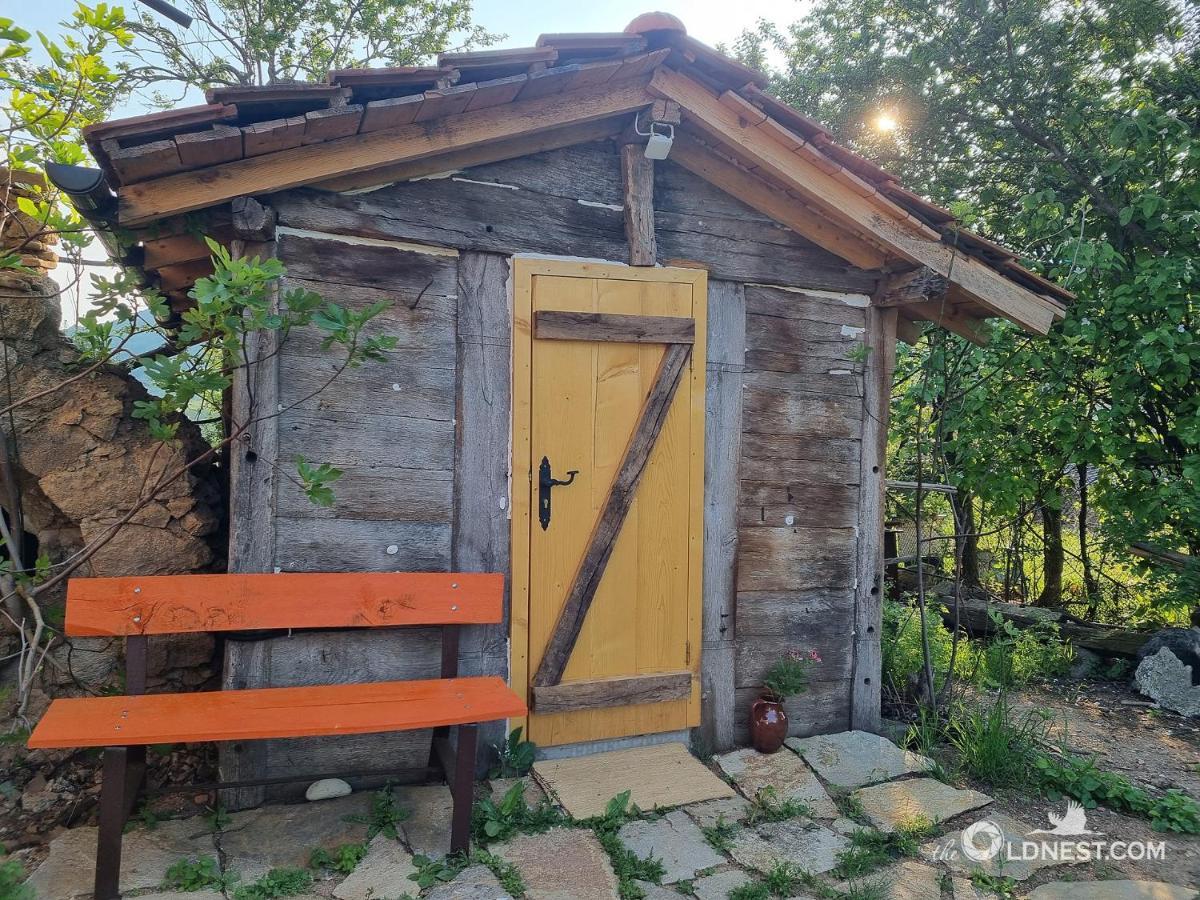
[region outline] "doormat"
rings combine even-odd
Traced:
[[[660,807],[672,807],[701,801],[736,796],[732,788],[691,755],[683,743],[666,743],[656,745],[612,751],[565,759],[538,761],[532,769],[539,784],[575,818],[585,818],[603,814],[609,801],[626,790],[630,791],[630,802],[647,811]]]

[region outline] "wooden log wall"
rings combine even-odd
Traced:
[[[610,142],[582,145],[349,195],[298,189],[271,198],[279,218],[278,254],[289,269],[284,289],[306,286],[352,306],[387,297],[397,301],[369,330],[400,338],[388,361],[347,371],[312,399],[338,365],[313,330],[293,333],[279,355],[278,461],[288,471],[297,454],[344,469],[333,508],[315,508],[287,478],[277,478],[273,566],[287,570],[509,570],[509,254],[523,252],[617,260],[628,259],[619,150]],[[816,647],[826,659],[792,712],[796,734],[842,729],[849,725],[863,411],[863,300],[876,276],[845,263],[667,160],[654,166],[654,221],[658,263],[705,265],[710,271],[706,445],[702,743],[717,751],[745,738],[747,710],[767,665],[787,649]],[[434,630],[279,638],[259,647],[244,686],[419,676],[437,673]],[[332,769],[422,763],[424,734],[327,741],[270,742],[264,765],[270,774],[294,768]],[[462,672],[507,673],[507,625],[470,630],[463,641]]]

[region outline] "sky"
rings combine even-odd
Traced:
[[[619,32],[639,14],[653,10],[669,12],[683,21],[690,35],[709,45],[732,41],[743,29],[753,27],[761,18],[784,27],[799,18],[810,4],[808,0],[683,0],[613,0],[575,5],[549,0],[475,0],[474,22],[492,32],[508,36],[497,46],[504,47],[532,46],[541,33],[588,32]],[[75,5],[73,0],[43,0],[22,10],[17,23],[32,31],[41,30],[52,36],[58,33],[58,23],[69,17]],[[88,267],[80,283],[73,271],[59,270],[54,274],[63,289],[64,325],[73,322],[81,308],[86,311],[88,274],[98,271],[111,276],[111,270]],[[122,115],[135,115],[145,110],[135,102],[118,112]],[[103,251],[95,244],[86,255],[95,260],[103,259]],[[108,0],[112,4],[120,3],[129,9],[135,0]],[[204,102],[198,91],[188,101]]]

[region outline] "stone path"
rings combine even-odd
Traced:
[[[873,734],[851,732],[789,741],[787,748],[771,756],[744,749],[713,758],[713,765],[741,792],[736,796],[646,813],[600,838],[591,828],[561,824],[541,833],[518,833],[423,892],[412,877],[418,870],[416,855],[440,857],[447,849],[451,797],[444,786],[398,787],[393,794],[396,806],[407,813],[394,838],[381,833],[371,839],[360,862],[348,875],[312,870],[314,885],[296,900],[380,900],[408,895],[426,900],[514,900],[516,875],[528,900],[618,900],[619,872],[651,859],[662,867],[661,883],[637,882],[647,900],[724,900],[733,891],[789,870],[809,879],[792,890],[793,899],[863,896],[869,886],[880,900],[972,900],[995,896],[970,881],[975,873],[1014,879],[1019,900],[1193,900],[1195,888],[1154,882],[1092,881],[1090,869],[1043,861],[967,856],[964,843],[985,851],[993,840],[1020,842],[1033,832],[1027,823],[989,809],[992,799],[983,793],[955,788],[929,777],[930,761]],[[373,797],[369,792],[297,805],[270,807],[234,814],[217,832],[206,818],[163,822],[153,829],[133,828],[126,836],[121,888],[131,900],[227,900],[233,894],[209,890],[183,894],[163,890],[164,871],[180,859],[213,858],[243,886],[277,867],[307,868],[312,850],[366,842]],[[39,900],[82,900],[90,895],[96,829],[78,827],[54,839],[45,860],[28,881]],[[855,832],[890,832],[919,820],[937,828],[915,859],[901,859],[846,881],[839,865],[854,848]],[[482,795],[500,799],[517,780],[507,779],[480,788]],[[526,779],[526,798],[533,804],[548,802],[532,779]],[[780,809],[787,799],[802,804],[799,811]]]

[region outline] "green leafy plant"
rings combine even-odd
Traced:
[[[393,784],[389,783],[373,794],[369,811],[365,814],[350,814],[343,817],[344,821],[367,825],[367,842],[380,834],[397,841],[400,837],[399,826],[409,817],[410,811],[400,808]]]
[[[893,833],[862,829],[850,834],[850,846],[838,854],[838,866],[832,871],[838,878],[849,879],[859,878],[900,858],[917,856],[921,841],[933,833],[932,823],[923,820],[902,823]]]
[[[981,870],[974,870],[971,875],[971,882],[977,888],[1004,898],[1015,898],[1016,882],[1011,877],[990,874]]]
[[[775,662],[767,671],[763,678],[764,696],[779,702],[806,691],[809,681],[809,674],[812,666],[822,661],[816,649],[806,651],[792,650]]]
[[[18,860],[11,859],[4,861],[0,861],[0,897],[4,900],[35,900],[33,890],[22,883],[25,876],[23,868]]]
[[[230,814],[221,803],[216,803],[205,816],[210,828],[214,832],[221,832],[231,823],[232,819]]]
[[[620,900],[641,900],[645,891],[635,882],[642,881],[660,883],[665,869],[660,859],[642,859],[627,849],[618,836],[618,830],[625,823],[639,814],[638,810],[630,805],[631,792],[627,790],[611,799],[602,815],[585,820],[579,824],[591,827],[609,857],[618,880]]]
[[[553,826],[567,821],[566,817],[547,801],[534,808],[530,807],[524,797],[525,785],[519,781],[509,788],[498,803],[487,796],[476,803],[472,812],[472,829],[477,843],[481,846],[506,839],[516,832],[540,833]]]
[[[965,774],[996,787],[1014,787],[1027,782],[1030,761],[1040,740],[1045,738],[1047,730],[1046,716],[1038,710],[1019,716],[1013,716],[1006,692],[1002,692],[994,702],[986,706],[974,705],[957,708],[951,716],[946,727],[947,739],[956,752],[958,765]]]
[[[425,890],[440,884],[452,881],[467,865],[468,861],[465,855],[460,853],[438,858],[433,858],[419,854],[413,856],[412,861],[417,870],[409,875],[409,879],[415,881],[420,889]]]
[[[163,887],[184,892],[199,891],[210,887],[223,891],[231,885],[237,876],[222,874],[218,861],[214,857],[182,858],[169,867],[165,875]]]
[[[770,900],[770,892],[766,885],[760,881],[755,881],[739,886],[730,891],[728,895],[728,900]]]
[[[795,866],[788,862],[781,862],[775,864],[763,877],[763,882],[770,894],[776,897],[791,897],[803,884],[802,872]]]
[[[727,822],[722,814],[713,825],[704,827],[702,831],[708,843],[716,850],[724,852],[729,852],[731,838],[739,831],[739,826],[735,823]]]
[[[765,822],[778,822],[802,817],[811,816],[811,808],[802,802],[790,797],[780,800],[776,789],[771,785],[757,791],[749,806],[746,817],[746,824],[753,825]]]
[[[271,900],[298,895],[308,890],[313,884],[312,876],[307,870],[290,868],[275,868],[259,879],[237,888],[233,894],[233,900]]]
[[[329,485],[338,480],[344,475],[344,471],[326,463],[315,465],[310,464],[303,456],[298,454],[295,458],[296,470],[302,489],[313,504],[320,507],[331,507],[334,502],[334,493]]]
[[[525,885],[519,870],[512,864],[499,857],[484,850],[476,850],[471,855],[471,862],[485,865],[490,869],[506,892],[511,896],[517,898],[523,897],[525,893]]]
[[[324,869],[346,875],[350,874],[367,853],[367,844],[363,842],[342,844],[330,850],[323,848],[316,848],[310,853],[309,864],[310,868],[317,869]]]
[[[489,773],[489,778],[504,778],[525,776],[531,770],[536,758],[536,743],[522,739],[523,728],[517,727],[508,736],[506,740],[495,748],[497,753],[497,766],[493,767]]]

